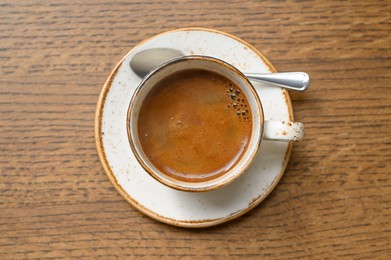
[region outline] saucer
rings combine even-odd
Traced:
[[[95,139],[100,160],[107,175],[114,186],[118,191],[130,204],[143,213],[154,219],[172,225],[184,227],[204,227],[216,225],[236,218],[247,212],[262,202],[271,192],[279,181],[287,165],[293,144],[274,141],[262,141],[260,151],[250,168],[231,184],[213,191],[193,193],[180,191],[167,187],[154,179],[141,167],[131,150],[128,139],[126,122],[127,110],[132,96],[141,80],[129,67],[129,62],[134,54],[140,51],[151,48],[172,48],[180,50],[187,55],[205,55],[215,57],[231,64],[243,72],[254,73],[262,73],[275,72],[274,68],[264,55],[244,41],[232,35],[214,30],[199,28],[187,28],[167,32],[157,35],[142,42],[125,55],[109,76],[101,92],[97,105],[95,120]],[[293,114],[290,99],[286,90],[276,87],[271,87],[265,84],[252,82],[260,97],[264,111],[265,120],[293,121]]]

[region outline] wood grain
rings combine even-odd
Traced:
[[[282,0],[252,1],[91,1],[4,1],[0,5],[0,259],[59,258],[180,258],[252,258],[279,259],[298,258],[391,259],[391,1],[323,1],[319,0],[297,1]],[[262,51],[280,71],[307,71],[312,77],[312,87],[305,93],[291,93],[296,119],[306,123],[306,140],[295,145],[290,162],[282,180],[266,201],[241,218],[213,228],[194,230],[178,228],[159,223],[141,214],[125,202],[113,188],[101,167],[95,148],[93,132],[95,105],[104,82],[112,68],[128,50],[143,39],[166,30],[191,26],[199,26],[222,30],[244,39]]]

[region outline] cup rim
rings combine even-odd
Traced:
[[[159,182],[167,186],[180,191],[193,192],[204,192],[217,189],[227,185],[241,176],[251,165],[260,149],[260,147],[264,133],[264,113],[262,104],[255,88],[247,77],[238,69],[229,63],[214,57],[203,55],[187,55],[168,60],[161,64],[149,72],[142,80],[137,87],[130,100],[127,111],[126,124],[128,139],[131,148],[137,160],[145,171],[152,177]],[[143,87],[153,75],[164,69],[168,66],[172,66],[174,64],[193,60],[202,60],[214,63],[227,68],[233,72],[244,81],[247,87],[250,91],[256,103],[256,107],[259,111],[260,117],[260,123],[257,129],[259,133],[256,137],[257,139],[250,156],[241,168],[230,177],[222,182],[215,183],[210,185],[206,185],[201,187],[191,187],[169,182],[159,176],[148,164],[139,153],[132,135],[131,126],[131,113],[135,105],[135,101]],[[201,184],[202,182],[197,183]]]

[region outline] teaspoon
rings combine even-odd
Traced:
[[[147,49],[137,53],[133,56],[129,64],[131,68],[140,78],[144,78],[148,73],[161,64],[167,61],[178,57],[185,56],[181,51],[173,49],[167,48],[155,48],[151,49]],[[298,91],[304,91],[309,87],[310,83],[309,75],[303,72],[286,72],[282,73],[243,73],[247,78],[254,81],[258,81],[270,83],[272,86],[276,86]]]

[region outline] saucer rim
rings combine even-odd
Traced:
[[[292,150],[293,144],[290,142],[285,153],[284,160],[280,167],[280,171],[276,176],[271,184],[267,188],[266,192],[251,202],[245,209],[239,210],[227,216],[214,219],[192,220],[178,220],[162,216],[150,210],[131,197],[122,187],[118,182],[110,166],[103,146],[102,133],[102,123],[103,111],[107,95],[114,79],[120,67],[126,58],[140,46],[149,41],[160,36],[176,32],[187,31],[204,31],[223,35],[231,38],[243,44],[259,56],[268,68],[270,72],[278,72],[263,53],[247,42],[229,33],[214,29],[199,27],[186,27],[165,31],[147,38],[138,43],[129,51],[124,55],[111,72],[107,78],[99,95],[96,108],[94,123],[94,133],[97,152],[102,166],[106,174],[113,185],[123,198],[131,205],[139,211],[157,221],[178,227],[193,228],[203,228],[218,225],[229,221],[239,217],[253,209],[263,201],[274,189],[280,180],[288,164]],[[290,121],[294,121],[292,106],[288,90],[281,88],[284,96],[288,111]]]

